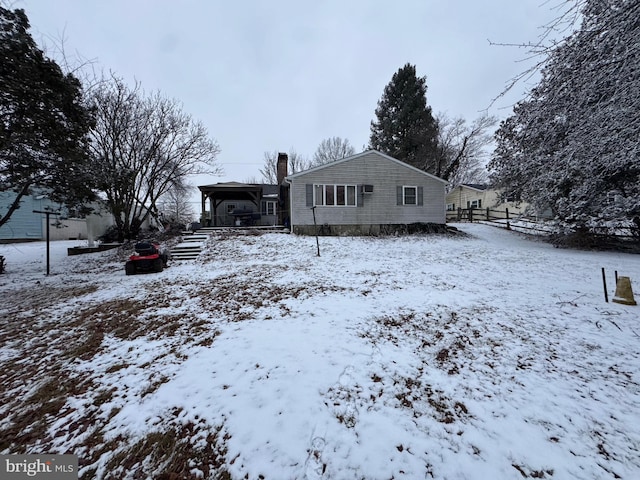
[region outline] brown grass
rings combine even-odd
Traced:
[[[214,478],[222,480],[232,479],[225,468],[226,442],[228,438],[222,432],[222,428],[212,429],[202,421],[198,424],[191,422],[174,426],[166,430],[149,433],[132,445],[122,442],[116,452],[109,461],[106,469],[110,476],[117,477],[126,475],[131,478],[150,478],[170,480],[188,480],[200,478],[192,471],[197,468],[204,473],[204,478]],[[190,439],[196,437],[204,437],[206,441],[194,446]],[[83,478],[92,478],[90,473]]]

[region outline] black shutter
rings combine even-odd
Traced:
[[[423,188],[424,187],[420,186],[418,187],[417,188],[417,205],[422,206],[423,204]]]
[[[403,205],[403,187],[401,186],[397,186],[397,205]]]
[[[309,207],[313,207],[313,184],[306,184],[306,206]]]
[[[363,206],[364,200],[363,202],[364,197],[363,193],[364,187],[363,185],[357,185],[356,188],[357,189],[356,194],[356,198],[357,206],[359,207]]]

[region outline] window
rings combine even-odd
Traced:
[[[261,214],[264,215],[275,215],[276,213],[276,201],[262,201],[261,204]]]
[[[226,207],[227,215],[229,215],[233,213],[233,212],[236,208],[236,204],[227,204]]]
[[[467,202],[467,208],[482,208],[481,205],[481,199],[476,199],[478,200],[468,201]]]
[[[397,205],[402,206],[424,206],[424,188],[421,186],[407,186],[397,185]]]
[[[349,185],[345,188],[347,188],[347,205],[350,205],[355,206],[357,201],[356,198],[356,186],[352,185]]]
[[[313,204],[317,206],[357,206],[356,185],[341,185],[325,184],[323,185],[314,185],[313,189],[314,199]]]
[[[417,187],[413,186],[403,186],[403,205],[418,205],[417,198]]]
[[[345,188],[347,188],[343,185],[336,185],[336,205],[345,205],[346,200],[345,195]]]
[[[455,203],[450,203],[446,205],[447,212],[448,211],[455,211]]]
[[[325,197],[325,205],[330,206],[335,205],[335,185],[325,185],[324,191]]]

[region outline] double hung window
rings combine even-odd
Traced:
[[[316,184],[313,190],[314,196],[314,200],[313,204],[317,206],[356,206],[357,204],[356,185]]]

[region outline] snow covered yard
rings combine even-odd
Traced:
[[[317,258],[315,238],[278,234],[212,237],[204,253],[194,262],[176,263],[162,273],[125,277],[123,254],[115,251],[66,258],[67,241],[52,244],[52,275],[45,277],[44,244],[0,245],[0,255],[7,257],[7,273],[0,275],[0,453],[72,453],[79,454],[82,478],[371,479],[489,479],[549,478],[558,479],[640,478],[640,308],[604,302],[600,268],[607,268],[611,296],[614,270],[630,278],[640,294],[640,256],[564,250],[486,225],[461,225],[470,237],[418,236],[380,238],[320,238],[321,256]]]

